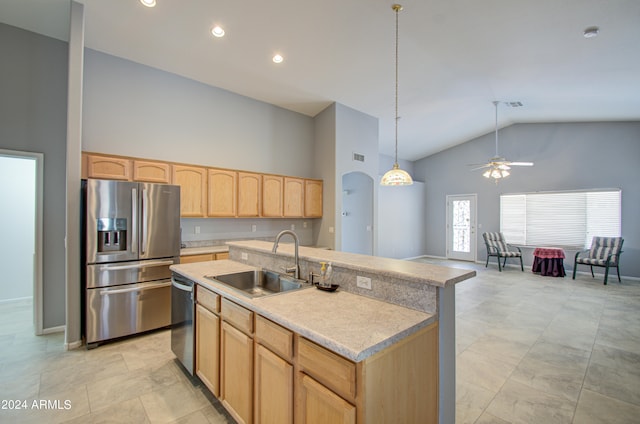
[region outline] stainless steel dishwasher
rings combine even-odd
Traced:
[[[171,290],[171,347],[174,354],[190,375],[194,375],[194,367],[195,363],[194,358],[195,349],[194,328],[195,305],[194,298],[194,282],[176,273],[172,273]]]

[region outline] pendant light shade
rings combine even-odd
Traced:
[[[395,4],[391,6],[396,15],[396,27],[395,50],[395,161],[392,169],[386,172],[383,176],[380,183],[383,186],[395,186],[410,185],[414,183],[410,175],[405,171],[399,168],[398,161],[398,123],[399,119],[398,112],[398,13],[402,10],[402,6],[398,4]]]

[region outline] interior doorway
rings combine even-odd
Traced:
[[[447,207],[447,220],[446,224],[447,232],[447,244],[446,251],[448,259],[452,259],[468,261],[476,261],[477,252],[476,223],[477,219],[476,214],[477,194],[471,194],[469,195],[448,195],[446,203]]]
[[[3,200],[3,206],[0,210],[0,232],[7,242],[0,244],[0,256],[4,265],[5,274],[0,284],[0,302],[31,301],[33,309],[33,322],[35,334],[39,335],[43,333],[42,312],[42,192],[43,155],[39,153],[0,150],[0,196]]]
[[[341,225],[342,231],[341,246],[341,250],[345,252],[358,253],[368,255],[373,255],[373,178],[361,172],[351,172],[342,176],[342,188],[343,192],[342,201],[342,220]]]

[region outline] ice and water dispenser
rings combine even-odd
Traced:
[[[123,251],[127,250],[127,218],[99,218],[97,221],[98,241],[97,252],[104,252]]]

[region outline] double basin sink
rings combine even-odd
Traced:
[[[216,282],[220,282],[246,296],[253,298],[267,296],[311,287],[305,280],[297,279],[289,275],[284,274],[264,269],[211,276],[204,277]]]

